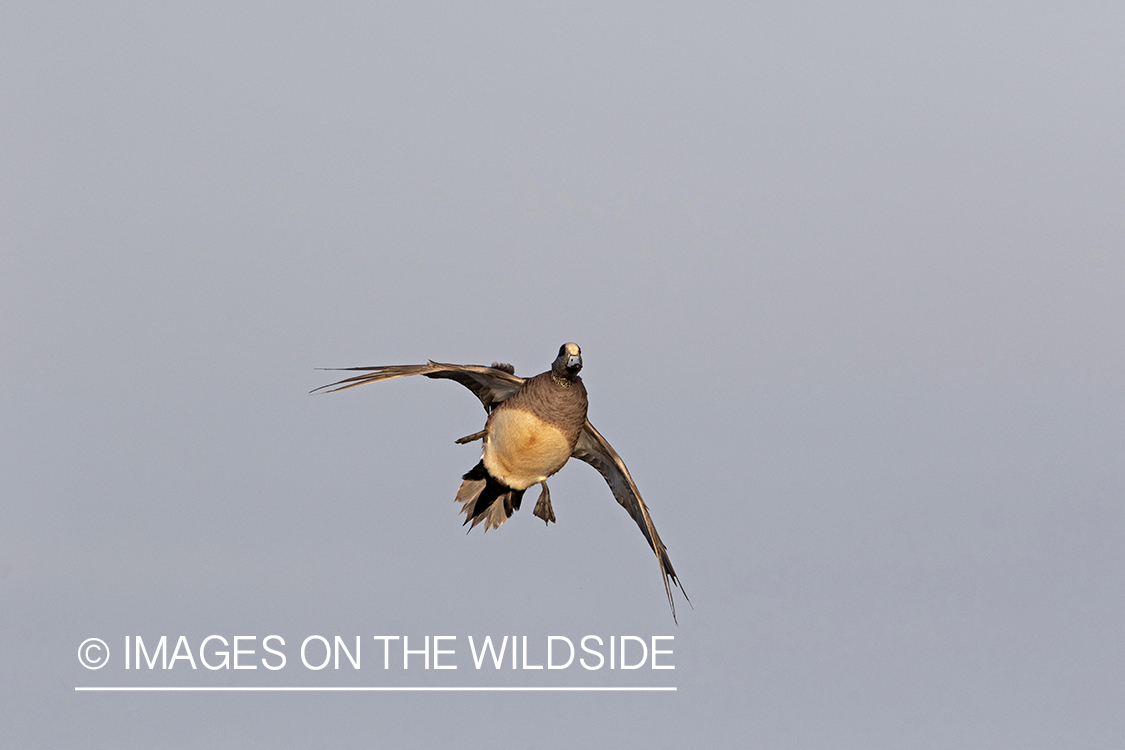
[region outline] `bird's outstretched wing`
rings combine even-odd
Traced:
[[[617,502],[625,508],[637,524],[656,555],[674,620],[676,616],[670,582],[678,586],[687,600],[686,592],[678,580],[664,545],[659,536],[644,502],[622,459],[587,419],[572,456],[590,464],[601,473],[606,480]]]
[[[424,365],[400,365],[342,368],[325,368],[346,371],[356,371],[364,373],[315,389],[312,393],[337,391],[373,382],[414,375],[423,375],[430,378],[454,380],[471,390],[481,401],[486,411],[491,412],[494,407],[514,395],[526,379],[515,376],[510,365],[495,364],[491,367],[472,365],[459,365],[439,363],[431,361]]]

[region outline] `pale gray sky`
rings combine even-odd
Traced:
[[[23,4],[0,10],[0,440],[0,733],[16,747],[588,747],[1093,748],[1125,745],[1125,393],[1125,96],[1125,12],[1119,4],[946,3],[937,8],[837,4],[533,5],[196,3],[184,6]],[[306,392],[333,379],[315,367],[425,362],[512,362],[523,376],[543,371],[567,340],[583,346],[591,419],[628,462],[693,603],[673,626],[651,552],[596,472],[576,461],[550,483],[558,523],[546,529],[526,507],[499,531],[464,534],[452,495],[480,449],[452,443],[484,424],[479,402],[458,385],[419,378],[311,398]],[[674,635],[674,671],[473,670],[466,636],[525,636],[542,653],[548,635]],[[289,663],[283,671],[123,670],[123,637],[285,636]],[[75,685],[677,686],[677,693],[86,694]],[[457,635],[457,671],[382,670],[377,635]],[[313,672],[299,666],[299,641],[309,634],[365,637],[363,669]],[[86,637],[103,637],[113,653],[106,669],[86,671],[74,656]]]

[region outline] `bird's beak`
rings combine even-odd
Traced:
[[[568,371],[577,372],[582,368],[582,360],[580,354],[576,354],[568,356],[566,367]]]

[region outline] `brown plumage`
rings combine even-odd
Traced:
[[[465,474],[455,499],[462,504],[466,524],[485,523],[485,530],[499,527],[520,507],[525,490],[538,483],[543,488],[533,513],[548,524],[555,521],[546,479],[559,471],[572,456],[593,465],[606,480],[616,500],[629,512],[657,557],[672,614],[676,617],[670,584],[675,584],[687,598],[642,498],[622,459],[587,419],[587,392],[578,374],[582,366],[581,353],[577,343],[563,344],[550,370],[527,380],[515,376],[513,366],[494,362],[491,367],[444,364],[431,361],[425,365],[342,368],[363,373],[314,390],[332,392],[372,382],[413,375],[454,380],[469,388],[481,401],[488,415],[484,430],[456,440],[461,443],[483,440],[481,461]]]

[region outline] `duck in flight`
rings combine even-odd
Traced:
[[[333,392],[369,383],[414,375],[453,380],[470,389],[481,401],[488,415],[484,430],[456,440],[460,444],[483,440],[482,459],[464,477],[455,499],[462,504],[466,524],[485,524],[485,530],[499,527],[520,507],[525,490],[538,483],[542,489],[532,514],[548,523],[556,521],[546,480],[560,470],[572,456],[591,465],[605,478],[617,502],[630,513],[656,556],[674,620],[676,616],[671,584],[675,584],[687,598],[641,496],[621,457],[587,419],[587,392],[578,374],[583,365],[579,345],[567,342],[561,348],[550,370],[528,379],[515,376],[513,365],[494,362],[491,367],[430,362],[426,364],[339,368],[362,373],[312,391]]]

